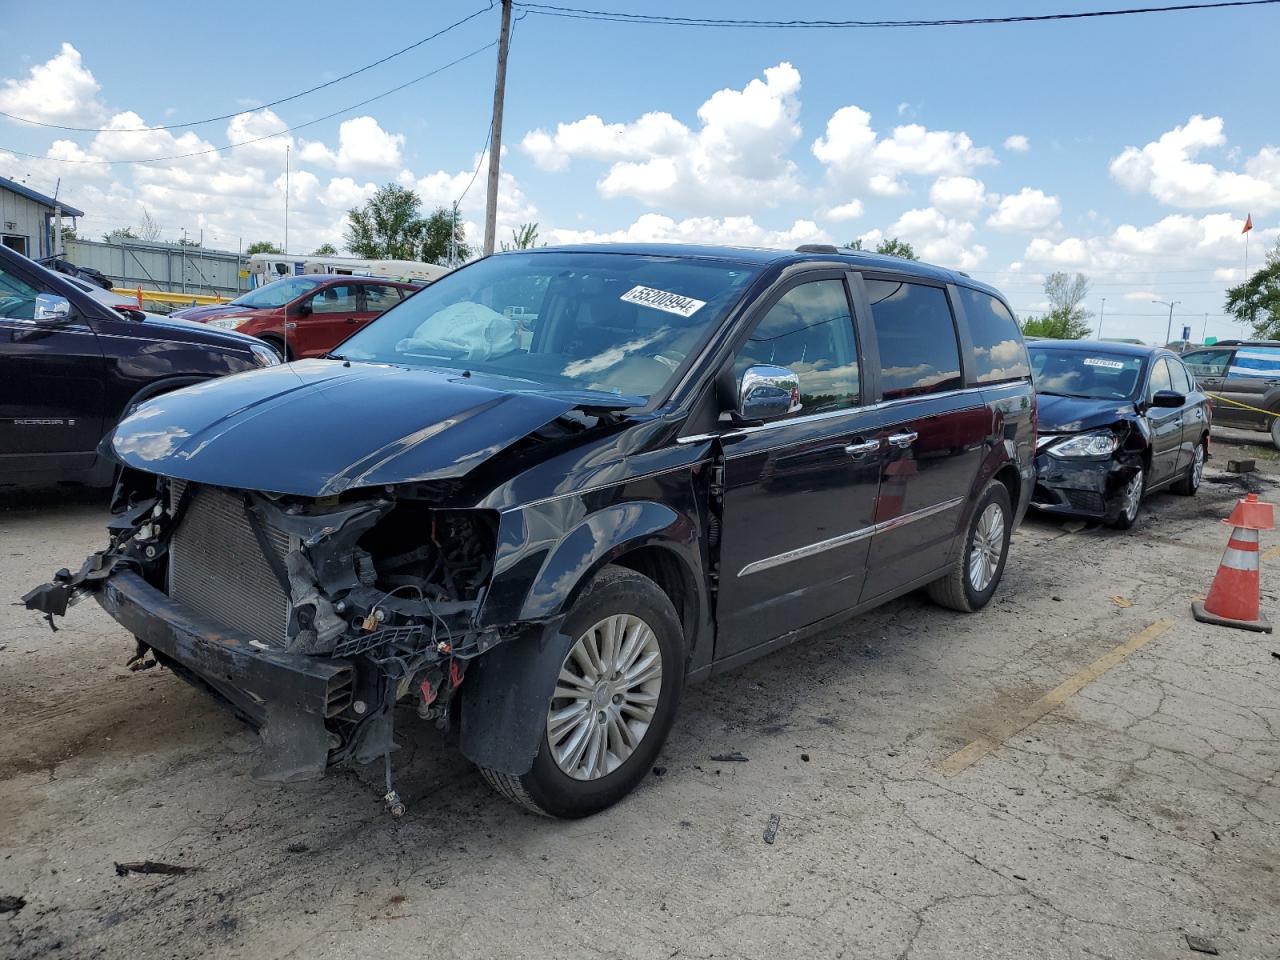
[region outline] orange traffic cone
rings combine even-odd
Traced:
[[[1274,529],[1273,505],[1259,502],[1256,494],[1251,494],[1238,502],[1230,517],[1222,522],[1234,528],[1208,596],[1204,602],[1195,601],[1192,605],[1193,616],[1199,621],[1261,632],[1272,633],[1272,624],[1261,614],[1259,598],[1259,531]]]

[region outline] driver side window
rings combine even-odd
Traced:
[[[36,296],[40,291],[16,275],[0,266],[0,318],[23,320],[33,320],[35,315]]]
[[[328,285],[319,291],[311,298],[310,305],[313,314],[340,314],[357,312],[358,308],[356,287],[352,284]]]
[[[1160,358],[1156,362],[1151,371],[1147,395],[1149,401],[1158,392],[1172,390],[1172,382],[1166,359]]]
[[[854,329],[843,280],[831,278],[803,283],[789,290],[761,319],[734,360],[735,383],[740,385],[745,371],[753,365],[774,365],[790,369],[798,378],[801,407],[795,417],[855,406],[859,403],[860,382]]]

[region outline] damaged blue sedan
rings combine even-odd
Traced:
[[[1033,342],[1029,347],[1038,398],[1037,480],[1032,505],[1042,511],[1101,520],[1121,530],[1134,525],[1144,496],[1166,487],[1189,496],[1198,491],[1209,452],[1211,414],[1210,403],[1178,356],[1165,349],[1123,343],[1069,340]]]

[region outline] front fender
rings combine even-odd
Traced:
[[[574,526],[548,553],[526,596],[518,619],[523,621],[544,619],[567,612],[591,575],[614,559],[631,550],[656,544],[674,550],[691,570],[698,565],[696,526],[692,520],[666,505],[650,501],[632,501],[613,504],[587,516]]]

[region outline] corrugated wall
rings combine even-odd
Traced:
[[[66,244],[66,257],[77,265],[95,268],[111,279],[117,287],[130,290],[140,287],[151,290],[219,295],[233,297],[247,289],[247,281],[239,276],[240,270],[247,265],[248,259],[233,252],[210,250],[197,247],[137,240],[113,243],[77,239]]]

